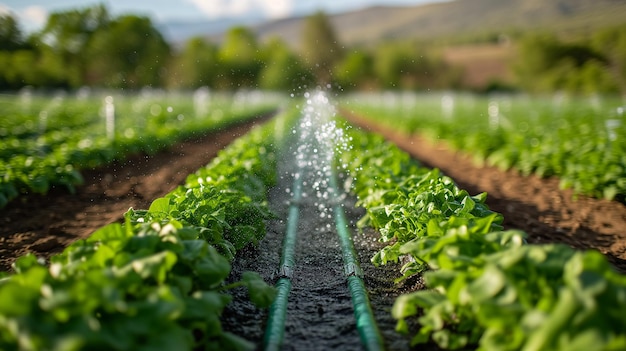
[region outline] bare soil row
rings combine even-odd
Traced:
[[[61,251],[68,245],[78,239],[85,238],[102,226],[122,219],[124,213],[131,207],[138,209],[147,209],[153,200],[170,192],[177,186],[183,183],[187,176],[208,163],[223,148],[235,139],[247,133],[250,128],[262,121],[256,120],[219,130],[178,144],[168,149],[152,155],[134,155],[125,160],[95,169],[82,172],[85,181],[84,185],[77,187],[77,194],[70,194],[64,189],[54,189],[48,194],[44,196],[34,194],[17,199],[0,210],[0,271],[8,271],[16,258],[30,252],[46,258]]]

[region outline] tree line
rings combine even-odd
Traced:
[[[133,15],[112,16],[104,5],[52,13],[41,30],[25,37],[14,17],[7,15],[0,16],[0,90],[13,90],[25,87],[76,89],[83,86],[130,89],[138,89],[146,86],[182,89],[192,89],[204,86],[225,90],[256,88],[289,91],[304,89],[313,85],[331,85],[341,90],[368,89],[408,89],[412,90],[461,89],[461,68],[447,64],[437,53],[432,44],[413,41],[391,41],[360,47],[346,47],[340,43],[326,15],[320,12],[306,18],[302,31],[299,50],[294,50],[277,37],[261,44],[250,29],[243,27],[230,28],[219,45],[203,37],[193,37],[178,48],[167,42],[148,17]],[[521,38],[517,48],[519,52],[514,68],[518,78],[515,88],[538,91],[562,89],[577,92],[626,92],[626,27],[606,29],[578,43],[565,42],[551,35],[530,35]]]
[[[549,33],[537,33],[521,38],[518,47],[519,55],[514,67],[519,86],[526,90],[542,92],[559,90],[577,93],[619,93],[626,94],[626,25],[611,27],[596,31],[585,38],[577,40],[564,41]]]

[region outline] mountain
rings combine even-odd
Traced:
[[[382,40],[411,38],[434,40],[456,40],[484,35],[495,35],[500,32],[522,31],[543,29],[555,31],[569,35],[583,35],[599,27],[625,23],[626,15],[626,1],[622,0],[453,0],[413,6],[378,6],[329,16],[341,42],[347,45],[374,43]],[[233,26],[247,26],[254,30],[261,41],[276,36],[281,37],[294,48],[298,46],[302,24],[305,17],[301,16],[264,22],[261,17],[254,16],[242,19],[225,19],[213,21],[195,21],[187,22],[179,21],[159,23],[157,26],[170,42],[180,43],[192,36],[204,36],[219,42],[224,33]]]
[[[570,35],[584,35],[597,28],[605,26],[625,23],[626,15],[626,1],[622,0],[455,0],[407,7],[380,6],[329,16],[340,40],[344,45],[364,44],[389,39],[403,39],[410,38],[434,40],[478,36],[506,31],[551,30]],[[278,35],[292,46],[297,48],[303,17],[266,22],[252,27],[261,40]]]
[[[513,34],[517,32],[548,30],[560,35],[575,37],[588,35],[598,28],[626,23],[626,0],[454,0],[420,5],[400,7],[386,6],[371,7],[355,11],[328,15],[341,43],[346,46],[373,44],[384,40],[417,39],[456,44],[444,46],[442,54],[445,61],[463,70],[462,82],[466,86],[482,88],[494,81],[507,84],[513,80],[509,65],[516,55],[514,46],[483,43],[476,43],[479,38],[496,38],[501,34]],[[260,41],[264,41],[272,37],[280,37],[295,50],[299,49],[300,31],[305,18],[301,16],[265,22],[252,18],[246,22],[228,20],[217,23],[213,22],[181,23],[169,26],[170,35],[165,37],[176,37],[179,44],[191,33],[204,36],[219,43],[227,29],[235,25],[247,25],[255,32]]]

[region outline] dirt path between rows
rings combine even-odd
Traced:
[[[360,350],[361,348],[351,307],[350,297],[343,270],[341,251],[332,218],[320,217],[321,213],[315,204],[318,200],[313,189],[314,175],[311,171],[300,171],[296,165],[295,147],[284,149],[278,160],[278,183],[269,191],[270,207],[278,219],[269,222],[266,236],[260,243],[258,248],[239,254],[234,262],[234,272],[249,270],[259,272],[265,280],[273,284],[277,281],[276,273],[280,265],[280,257],[287,228],[288,214],[294,186],[294,174],[303,177],[302,199],[297,202],[299,210],[297,225],[292,284],[288,299],[283,350]],[[244,335],[261,349],[267,315],[267,311],[243,307],[249,304],[244,296],[229,306],[224,314],[224,328],[238,335]]]
[[[374,123],[346,110],[341,113],[352,123],[365,129],[379,133],[399,146],[428,167],[437,168],[455,180],[459,187],[473,194],[488,192],[487,203],[489,208],[503,215],[505,229],[520,229],[529,234],[529,243],[564,243],[579,249],[596,249],[604,254],[620,272],[626,273],[626,205],[618,202],[579,196],[576,200],[571,190],[560,190],[557,178],[544,179],[534,176],[525,177],[512,170],[504,172],[494,167],[478,166],[466,155],[453,151],[442,142],[434,145],[418,135],[406,135],[393,130],[382,123]]]
[[[232,279],[237,279],[245,271],[256,271],[268,282],[275,284],[278,280],[278,271],[289,219],[289,209],[293,199],[294,175],[303,179],[301,199],[297,201],[298,211],[293,273],[287,307],[282,351],[353,350],[364,350],[358,331],[343,261],[341,245],[333,216],[332,203],[338,199],[324,187],[319,168],[309,166],[299,170],[296,155],[297,146],[293,144],[283,150],[278,160],[278,183],[269,191],[269,205],[277,218],[268,222],[266,237],[255,247],[239,252],[233,264]],[[339,197],[353,236],[354,245],[359,258],[376,323],[381,333],[386,349],[398,351],[411,350],[409,336],[395,332],[396,321],[391,317],[391,309],[395,300],[401,293],[420,288],[415,281],[404,284],[394,284],[393,280],[401,275],[399,264],[391,264],[381,267],[374,267],[370,260],[384,244],[380,242],[378,233],[373,230],[356,231],[356,223],[365,213],[364,209],[355,207],[356,198],[343,195]],[[248,300],[245,289],[239,289],[223,315],[223,329],[238,335],[242,335],[255,344],[257,349],[262,349],[265,330],[269,311],[255,308]],[[420,345],[421,350],[439,350],[431,345]],[[306,159],[315,164],[315,158],[307,155]]]
[[[0,211],[0,271],[8,271],[13,261],[21,255],[31,252],[46,258],[61,251],[75,240],[89,236],[92,232],[104,225],[120,220],[129,208],[146,209],[153,200],[166,194],[185,181],[186,177],[211,161],[218,151],[259,123],[267,116],[209,133],[200,137],[180,143],[168,149],[151,156],[145,155],[136,155],[100,168],[82,171],[86,183],[77,188],[77,193],[73,195],[62,189],[54,189],[45,196],[31,195],[16,199]]]

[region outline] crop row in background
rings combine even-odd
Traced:
[[[390,264],[403,258],[404,266],[398,266],[405,278],[422,275],[428,289],[402,295],[394,303],[392,314],[399,321],[397,330],[413,334],[413,343],[436,342],[441,348],[478,347],[490,350],[530,350],[619,349],[625,347],[626,277],[616,273],[602,255],[593,251],[576,251],[564,245],[527,245],[521,231],[502,231],[502,217],[485,206],[486,194],[470,195],[449,178],[425,168],[383,138],[343,125],[353,143],[350,148],[337,148],[337,165],[344,175],[345,186],[368,212],[360,224],[375,227],[388,245],[372,258],[375,264]],[[275,176],[275,153],[284,135],[290,131],[289,123],[279,118],[270,125],[233,143],[210,165],[189,176],[185,185],[163,198],[155,200],[148,210],[129,210],[125,225],[113,224],[68,247],[62,254],[52,257],[48,266],[27,255],[15,264],[16,273],[0,280],[0,323],[6,326],[0,345],[33,349],[51,337],[60,351],[107,343],[113,349],[124,349],[150,340],[170,349],[197,347],[255,348],[241,338],[220,331],[219,314],[229,299],[226,291],[234,286],[225,282],[234,252],[263,238],[263,221],[270,218],[263,195]],[[248,287],[255,302],[267,306],[273,293],[252,273],[236,284]],[[145,317],[160,324],[146,328]],[[130,315],[133,324],[122,324]]]
[[[350,135],[354,146],[341,152],[339,164],[345,165],[351,177],[351,190],[358,198],[357,204],[368,211],[358,225],[373,227],[379,231],[381,240],[387,244],[371,259],[375,265],[395,263],[402,274],[402,280],[418,276],[423,277],[426,289],[400,295],[393,304],[392,314],[398,321],[397,330],[411,335],[413,345],[434,342],[444,349],[519,350],[618,350],[626,347],[626,326],[623,317],[626,312],[626,276],[618,274],[602,254],[594,250],[578,251],[564,244],[531,245],[526,243],[526,233],[518,230],[503,231],[501,215],[490,210],[485,203],[487,193],[472,196],[457,186],[451,178],[441,175],[438,170],[424,168],[397,147],[377,136],[352,129]]]
[[[152,154],[184,139],[202,135],[210,131],[275,110],[284,102],[285,98],[279,95],[256,91],[242,92],[235,94],[215,94],[206,89],[199,89],[192,93],[170,93],[148,90],[141,93],[126,95],[116,91],[111,93],[82,91],[72,95],[40,96],[27,91],[17,95],[0,95],[0,105],[3,116],[0,120],[0,207],[24,193],[47,193],[52,186],[66,187],[71,192],[83,181],[80,170],[95,167],[140,152]]]
[[[504,170],[515,169],[524,175],[535,174],[542,177],[558,176],[562,188],[572,188],[575,193],[601,198],[624,201],[626,194],[626,101],[619,97],[590,96],[577,98],[566,95],[543,96],[509,95],[478,96],[465,94],[443,93],[433,94],[385,93],[355,95],[343,100],[343,106],[352,111],[407,134],[417,133],[433,141],[444,142],[453,148],[473,156],[477,163],[496,166]]]

